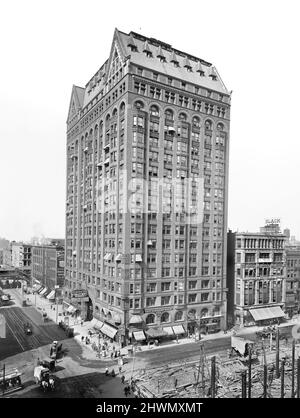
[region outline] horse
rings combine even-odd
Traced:
[[[47,391],[49,387],[49,383],[47,381],[43,380],[41,383],[42,388],[45,393]]]
[[[51,377],[50,376],[49,381],[50,388],[53,392],[55,388],[55,382],[53,378]]]

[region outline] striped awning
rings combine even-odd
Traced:
[[[178,335],[185,334],[185,330],[183,326],[181,325],[177,325],[172,327],[175,335]]]
[[[285,316],[285,314],[282,310],[280,306],[275,306],[277,307],[271,307],[255,309],[250,309],[249,311],[255,321],[260,321],[269,319],[273,319],[283,317]]]
[[[117,329],[116,329],[112,327],[107,324],[103,324],[103,326],[101,328],[101,332],[108,336],[108,337],[113,338],[114,338],[115,334],[117,333]]]
[[[168,335],[174,335],[174,333],[172,327],[163,327],[163,330],[167,332]]]
[[[55,299],[55,291],[53,290],[47,295],[47,299],[51,300]]]
[[[133,335],[136,341],[142,341],[146,339],[145,335],[143,331],[137,331],[133,332]]]
[[[40,295],[44,295],[47,291],[49,289],[45,288],[40,292]]]

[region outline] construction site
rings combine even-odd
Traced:
[[[300,342],[284,340],[280,340],[279,334],[271,335],[269,340],[262,339],[258,343],[237,337],[232,337],[231,350],[217,355],[205,356],[205,343],[199,344],[199,361],[182,361],[147,370],[139,370],[132,376],[138,397],[153,398],[283,398],[300,397]]]

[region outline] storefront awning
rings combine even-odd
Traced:
[[[145,331],[148,337],[153,338],[157,338],[162,337],[168,335],[166,331],[165,332],[162,328],[156,327],[152,327],[154,328],[149,328],[149,329]]]
[[[133,332],[133,335],[136,341],[142,341],[146,339],[146,338],[143,331],[135,331],[137,332]]]
[[[178,335],[185,334],[185,330],[183,326],[181,325],[177,325],[172,327],[175,335]]]
[[[163,329],[166,333],[167,332],[168,335],[172,335],[173,337],[174,333],[172,327],[163,327]]]
[[[50,300],[56,299],[55,298],[55,291],[53,290],[47,295],[47,299]]]
[[[36,292],[40,294],[45,290],[45,287],[41,286],[41,288]]]
[[[115,334],[117,333],[117,329],[116,329],[112,327],[107,324],[103,324],[102,329],[101,327],[101,332],[108,336],[108,337],[113,338],[114,338]]]
[[[45,294],[46,293],[48,289],[46,288],[44,288],[40,293],[41,296]]]
[[[98,320],[97,321],[94,317],[92,321],[91,320],[91,325],[94,329],[99,330],[101,329],[104,323],[102,321]]]
[[[249,311],[255,321],[260,321],[264,320],[277,318],[284,317],[285,315],[281,308],[278,306],[274,307],[273,307],[254,309],[250,309]]]
[[[42,289],[42,286],[37,284],[36,283],[33,287],[33,290],[37,292]]]

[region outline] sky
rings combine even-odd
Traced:
[[[137,1],[55,0],[11,0],[0,4],[1,63],[0,68],[0,177],[1,181],[0,214],[0,236],[13,240],[28,240],[33,236],[64,237],[65,228],[66,160],[66,122],[72,85],[84,86],[108,57],[115,27],[125,32],[134,31],[170,44],[174,47],[213,63],[217,68],[227,88],[232,91],[231,114],[228,227],[233,230],[246,231],[257,231],[267,218],[281,218],[283,227],[289,227],[293,235],[300,238],[300,197],[298,193],[300,142],[298,123],[300,85],[297,80],[300,73],[299,43],[300,35],[299,15],[300,1],[238,0]]]

